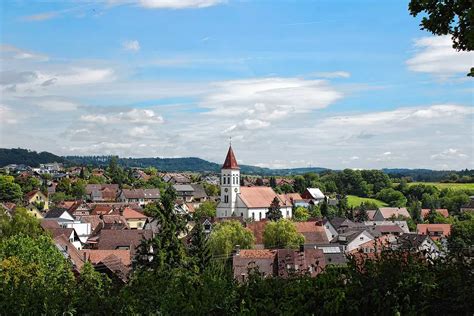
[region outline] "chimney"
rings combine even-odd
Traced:
[[[236,245],[235,248],[235,253],[237,256],[240,255],[240,245]]]

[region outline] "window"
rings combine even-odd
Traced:
[[[262,218],[262,212],[259,212],[259,220],[263,219]]]
[[[224,175],[222,178],[222,184],[225,184],[225,179],[226,179]]]
[[[252,220],[255,220],[255,213],[252,213]]]
[[[289,215],[289,211],[287,209],[286,213],[286,217],[287,217],[291,216]]]
[[[229,197],[230,196],[226,195],[224,197],[224,203],[228,203],[229,201]]]
[[[360,240],[364,240],[363,235],[362,237],[361,235]]]
[[[240,213],[240,216],[243,217],[243,213]]]

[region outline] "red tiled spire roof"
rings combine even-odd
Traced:
[[[237,163],[237,161],[234,154],[231,146],[230,146],[224,163],[222,167],[222,169],[240,169]]]

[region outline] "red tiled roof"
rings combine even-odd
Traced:
[[[444,236],[449,236],[451,231],[451,224],[417,224],[417,230],[418,234],[421,234],[426,235],[430,232],[442,232],[443,237]]]
[[[124,265],[129,266],[131,263],[131,257],[130,250],[105,250],[89,249],[85,249],[81,251],[80,251],[82,255],[85,255],[87,259],[88,260],[93,264],[97,264],[102,261],[106,258],[111,255],[114,255],[121,260]]]
[[[222,167],[222,169],[240,169],[239,167],[236,159],[231,146],[230,146],[224,163]]]
[[[245,258],[266,259],[274,258],[276,254],[276,250],[262,249],[242,249],[244,250],[240,250],[239,255],[241,258]]]
[[[305,243],[313,244],[314,243],[328,243],[329,241],[325,232],[324,227],[320,225],[315,221],[309,221],[305,222],[296,222],[294,223],[296,227],[297,232],[302,233],[305,238]]]
[[[255,242],[258,246],[258,244],[263,244],[263,233],[265,229],[265,227],[268,221],[265,218],[264,220],[247,223],[246,227],[250,230],[251,230],[255,238]]]
[[[449,216],[449,213],[447,209],[438,209],[434,210],[439,214],[446,218]],[[430,210],[431,209],[422,209],[421,212],[421,218],[423,219],[429,214]]]
[[[240,197],[245,204],[249,208],[269,208],[274,198],[277,197],[280,202],[280,206],[288,206],[285,201],[282,201],[279,197],[273,190],[271,187],[240,187]]]
[[[385,219],[389,219],[393,216],[394,217],[400,216],[400,215],[407,218],[411,218],[410,214],[409,213],[406,208],[386,207],[380,207],[379,210]]]
[[[148,217],[142,213],[135,210],[129,207],[125,207],[123,211],[123,215],[125,218],[126,219],[145,219]]]

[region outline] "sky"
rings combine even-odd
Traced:
[[[408,11],[408,1],[353,1],[227,0],[179,0],[37,1],[7,0],[0,3],[0,147],[47,151],[60,155],[118,155],[122,157],[197,157],[220,163],[224,160],[230,140],[239,163],[274,168],[308,167],[345,168],[412,168],[455,169],[474,168],[474,79],[465,76],[474,62],[474,53],[453,51],[450,36],[435,36],[419,27],[421,17],[413,18]]]

